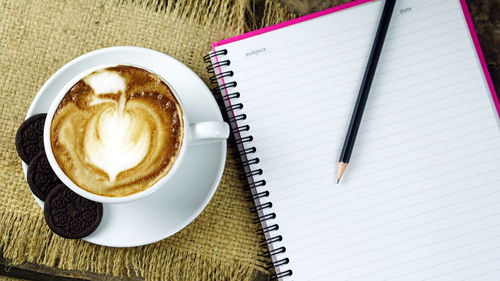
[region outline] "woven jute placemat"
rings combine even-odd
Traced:
[[[56,70],[75,57],[99,48],[122,45],[130,45],[151,48],[170,55],[185,63],[207,82],[208,78],[202,56],[209,51],[209,43],[244,32],[250,23],[253,28],[282,21],[290,17],[284,9],[270,1],[264,3],[259,12],[261,20],[255,18],[254,3],[247,0],[219,0],[155,1],[141,0],[53,1],[3,0],[0,4],[0,136],[1,164],[0,179],[1,187],[0,206],[0,252],[11,264],[32,263],[64,270],[72,270],[119,277],[135,277],[148,280],[249,280],[253,270],[264,271],[265,260],[259,259],[258,255],[267,249],[259,244],[261,238],[255,233],[259,226],[253,223],[253,216],[248,209],[252,205],[245,200],[246,192],[240,188],[244,183],[238,179],[240,172],[236,167],[236,159],[229,154],[226,167],[222,181],[212,201],[196,220],[178,234],[154,244],[132,248],[112,248],[94,245],[80,240],[66,240],[52,233],[45,224],[42,211],[32,198],[23,175],[20,161],[17,156],[14,143],[15,133],[37,91]]]

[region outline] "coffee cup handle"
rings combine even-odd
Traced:
[[[187,140],[189,145],[194,145],[207,143],[220,140],[226,140],[229,136],[229,127],[227,123],[218,121],[208,121],[204,122],[192,123],[189,126],[188,136]]]

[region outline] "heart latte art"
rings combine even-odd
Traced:
[[[56,110],[51,126],[51,144],[54,156],[64,173],[78,186],[94,194],[113,197],[130,195],[148,188],[169,172],[179,153],[183,137],[183,123],[181,107],[167,85],[155,75],[145,70],[130,66],[117,66],[96,71],[88,75],[76,83],[67,93]]]

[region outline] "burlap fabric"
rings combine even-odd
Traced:
[[[211,203],[195,221],[179,233],[158,243],[141,247],[121,249],[98,246],[79,240],[65,240],[52,233],[45,224],[41,210],[32,198],[23,176],[19,158],[16,153],[14,143],[15,133],[37,91],[56,70],[75,57],[99,48],[121,45],[131,45],[151,48],[168,54],[181,60],[208,82],[202,57],[209,51],[209,43],[244,32],[250,25],[257,27],[281,21],[289,17],[283,9],[270,2],[264,2],[263,21],[255,20],[253,9],[254,4],[246,0],[160,1],[137,0],[133,1],[106,0],[88,1],[83,0],[71,1],[58,0],[52,1],[0,0],[0,111],[1,188],[0,205],[0,249],[3,256],[13,264],[34,263],[66,270],[74,270],[118,277],[134,277],[149,280],[249,280],[254,270],[264,271],[264,261],[258,258],[258,254],[265,250],[259,243],[260,237],[255,233],[259,226],[252,223],[253,216],[248,210],[251,204],[245,201],[246,193],[239,188],[243,184],[238,178],[240,171],[235,167],[236,160],[229,154],[223,179]]]

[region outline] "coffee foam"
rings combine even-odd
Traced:
[[[104,70],[101,70],[94,72],[87,76],[82,80],[91,87],[95,95],[110,93],[125,93],[126,87],[126,82],[124,78],[118,73],[114,71]]]
[[[95,194],[107,196],[125,196],[144,190],[152,185],[170,170],[178,154],[182,140],[182,112],[178,103],[166,84],[153,74],[138,68],[126,66],[120,66],[93,72],[75,84],[62,100],[54,116],[51,129],[51,141],[53,152],[60,167],[77,185]]]
[[[90,162],[107,173],[110,178],[110,182],[114,181],[117,174],[133,167],[140,163],[148,151],[150,136],[151,132],[145,130],[141,131],[140,124],[132,115],[125,112],[117,112],[109,109],[104,112],[98,120],[93,119],[89,125],[87,130],[84,136],[85,152]],[[128,132],[139,131],[138,136],[135,140],[133,135]]]

